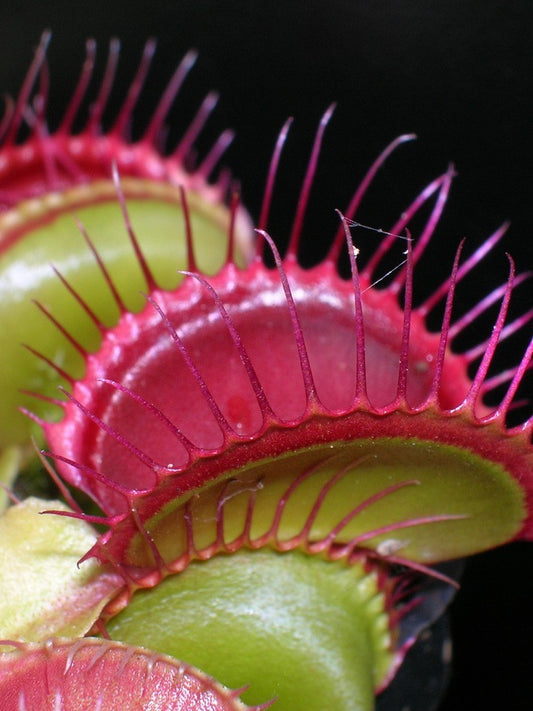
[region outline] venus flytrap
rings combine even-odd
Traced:
[[[90,561],[114,582],[110,596],[94,596],[93,628],[115,641],[86,639],[87,628],[68,632],[70,640],[27,639],[13,631],[14,650],[0,658],[0,696],[29,710],[40,704],[26,691],[45,669],[57,680],[55,702],[62,708],[129,708],[123,699],[146,698],[146,708],[204,708],[205,698],[183,701],[184,660],[211,676],[192,670],[192,679],[217,697],[210,708],[239,708],[238,696],[251,705],[268,702],[285,711],[371,711],[376,696],[393,678],[416,634],[408,634],[410,615],[424,599],[424,577],[451,582],[434,566],[533,535],[533,483],[532,418],[510,428],[507,421],[531,363],[533,340],[514,369],[495,376],[490,367],[505,338],[529,323],[529,312],[510,323],[507,316],[514,291],[528,284],[529,274],[517,275],[510,259],[508,280],[459,317],[454,314],[456,295],[505,231],[501,228],[466,258],[461,245],[450,261],[450,276],[419,304],[412,295],[417,273],[448,197],[453,174],[450,169],[429,184],[405,210],[362,265],[350,231],[368,187],[391,152],[412,137],[400,136],[376,159],[343,214],[326,258],[308,270],[298,263],[305,216],[324,132],[332,112],[328,109],[320,124],[306,171],[287,250],[282,257],[268,232],[269,211],[288,123],[281,132],[270,167],[255,248],[246,227],[240,233],[235,202],[221,236],[191,222],[188,210],[183,210],[184,260],[167,260],[179,280],[161,284],[150,240],[143,241],[144,224],[134,213],[135,197],[128,192],[128,164],[111,157],[106,168],[117,166],[113,187],[118,218],[126,227],[129,256],[142,280],[143,304],[133,308],[122,294],[121,274],[100,243],[91,251],[94,271],[53,278],[53,286],[81,307],[72,324],[57,307],[42,309],[41,322],[54,326],[55,357],[41,353],[31,367],[55,384],[62,380],[62,396],[50,398],[49,387],[26,387],[47,405],[43,411],[25,407],[42,429],[69,509],[56,506],[57,525],[100,526],[82,556],[82,567]],[[499,304],[494,326],[480,348],[461,353],[454,346],[464,330],[494,304]],[[405,235],[403,264],[383,282],[384,260],[398,242]],[[222,261],[208,269],[197,256],[216,240],[225,245]],[[178,203],[184,208],[196,186],[168,172],[158,183],[183,186]],[[87,205],[81,227],[96,244],[100,225],[91,221],[93,205]],[[65,487],[90,497],[99,511],[88,513]],[[499,405],[490,408],[483,396],[508,383]],[[135,78],[124,112],[129,115],[143,79]],[[441,331],[431,332],[426,322],[441,307]],[[56,356],[71,345],[83,366]],[[79,338],[92,328],[99,334],[94,348]],[[212,203],[201,188],[197,194],[200,214]],[[150,200],[145,213],[155,221],[161,205]],[[349,279],[338,274],[342,257],[351,265]],[[97,306],[92,301],[96,273],[102,285]],[[150,696],[159,682],[155,668],[165,680],[159,697]],[[38,355],[41,324],[29,346]],[[174,239],[167,226],[159,233],[163,244]],[[43,135],[44,118],[37,110],[34,124]],[[96,125],[105,102],[104,90],[97,102]],[[62,409],[62,416],[51,421],[50,404]],[[243,693],[222,691],[210,677]],[[23,89],[18,106],[28,104],[29,89]],[[111,325],[96,313],[119,315]],[[87,685],[91,669],[97,669],[94,686]],[[56,670],[66,664],[65,682]],[[138,672],[147,679],[139,692]],[[35,64],[43,67],[43,50]]]
[[[2,343],[0,386],[3,395],[0,410],[0,452],[17,445],[21,455],[32,456],[27,445],[31,422],[16,409],[32,402],[20,392],[26,388],[55,398],[62,371],[83,373],[82,348],[97,349],[103,329],[116,321],[121,310],[137,310],[142,307],[147,267],[131,248],[131,241],[113,174],[120,174],[120,189],[139,234],[140,245],[155,283],[166,288],[178,284],[177,269],[187,266],[188,240],[195,239],[195,260],[203,273],[216,273],[226,258],[228,226],[231,220],[240,264],[249,258],[253,237],[252,226],[244,210],[236,205],[232,215],[225,201],[232,184],[228,171],[222,171],[213,182],[208,182],[233,134],[226,130],[203,160],[193,164],[194,143],[215,106],[216,94],[209,94],[176,147],[166,155],[159,149],[166,117],[196,58],[195,52],[188,53],[173,74],[141,137],[133,142],[129,138],[135,107],[148,77],[156,43],[147,42],[137,71],[112,127],[103,129],[102,120],[118,67],[119,42],[111,41],[106,69],[82,129],[73,134],[72,128],[90,89],[96,54],[95,41],[87,42],[86,58],[73,94],[58,127],[50,131],[46,120],[48,71],[45,52],[51,35],[44,33],[17,100],[7,104],[0,140],[0,329],[11,336]],[[101,262],[114,273],[115,299],[109,300]],[[81,306],[68,292],[71,281],[84,300]],[[55,411],[51,403],[36,407],[42,415]],[[42,317],[41,311],[54,313],[55,322]],[[92,321],[83,317],[87,308],[94,316]],[[40,361],[33,356],[35,348],[44,358]],[[69,331],[70,339],[62,337],[61,329]],[[57,372],[44,363],[49,360]]]

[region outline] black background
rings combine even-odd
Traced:
[[[436,0],[428,3],[409,0],[281,0],[277,1],[189,0],[120,3],[115,1],[38,3],[21,0],[0,14],[0,89],[16,94],[42,30],[50,26],[54,34],[49,53],[52,79],[50,102],[53,125],[54,107],[63,105],[75,84],[88,35],[98,39],[101,69],[110,36],[121,37],[123,45],[116,95],[112,98],[110,115],[133,71],[147,36],[158,37],[159,47],[134,130],[142,128],[142,118],[154,104],[176,62],[193,46],[201,56],[171,115],[169,141],[179,136],[205,92],[215,87],[223,98],[199,145],[205,149],[223,127],[232,126],[238,135],[225,160],[243,183],[243,200],[257,218],[269,157],[277,132],[288,115],[294,117],[269,230],[281,243],[287,236],[307,153],[320,115],[333,100],[339,103],[326,134],[324,149],[305,227],[307,260],[317,259],[336,226],[335,208],[344,208],[366,167],[384,145],[401,132],[416,132],[418,143],[402,147],[378,179],[360,221],[386,229],[416,192],[453,161],[459,173],[431,253],[416,277],[421,289],[444,278],[459,239],[466,235],[470,251],[507,217],[513,222],[503,244],[469,283],[469,303],[506,276],[505,250],[510,251],[522,269],[533,267],[531,222],[533,145],[532,133],[533,83],[533,3],[529,0]],[[453,609],[452,624],[456,646],[453,679],[442,710],[490,709],[529,710],[533,707],[533,552],[525,543],[479,557],[468,566],[462,591]],[[507,357],[514,362],[526,340],[511,341]],[[531,304],[531,287],[520,292],[522,311]]]

